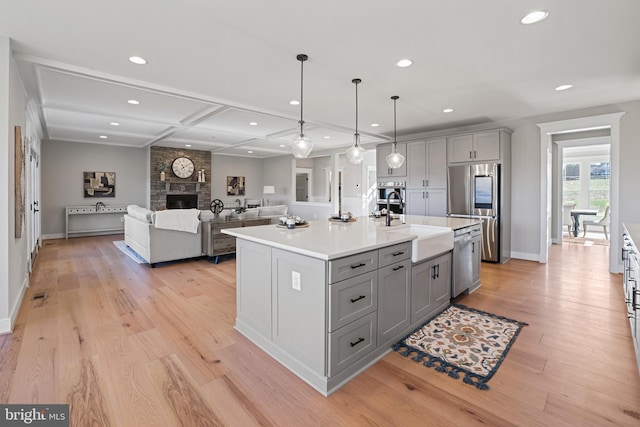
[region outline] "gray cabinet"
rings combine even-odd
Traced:
[[[409,315],[410,300],[411,265],[410,260],[406,260],[378,269],[378,347],[397,338],[398,333],[407,328],[410,324],[410,313]]]
[[[407,159],[407,188],[446,188],[446,170],[447,166],[446,157],[446,138],[423,141],[411,141],[406,143]]]
[[[386,162],[386,156],[392,152],[393,148],[393,144],[390,143],[386,144],[380,144],[376,146],[376,160],[377,178],[403,177],[407,175],[407,147],[405,143],[397,143],[398,152],[405,157],[405,161],[400,168],[394,169],[390,168]]]
[[[491,131],[478,133],[454,136],[447,138],[447,147],[449,163],[471,162],[482,161],[496,161],[500,160],[500,131]]]
[[[446,154],[446,138],[432,140],[407,142],[407,170],[406,213],[410,215],[433,216],[446,216],[446,173],[447,169]]]
[[[436,310],[449,301],[451,293],[451,252],[412,266],[411,295],[411,323],[421,322],[429,318]]]
[[[442,217],[446,216],[446,209],[447,205],[446,200],[447,194],[446,189],[430,189],[423,188],[419,189],[406,189],[406,204],[405,213],[409,215],[434,216],[438,216]]]
[[[469,289],[472,291],[476,289],[480,285],[481,277],[480,278],[481,272],[482,248],[482,235],[474,235],[471,240],[472,248],[472,267],[471,269],[472,273],[471,284]]]

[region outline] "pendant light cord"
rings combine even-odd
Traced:
[[[355,138],[356,136],[355,143],[356,148],[358,145],[359,134],[358,131],[358,84],[361,83],[361,79],[354,79],[353,78],[352,83],[354,83],[356,87],[356,111],[355,132]]]
[[[304,77],[303,70],[304,60],[300,60],[301,66],[301,80],[300,78],[301,83],[301,87],[300,106],[300,114],[301,118],[300,119],[301,130],[300,132],[302,137],[303,132],[302,131],[302,126],[304,122],[303,119],[303,89],[304,85],[303,80],[303,75]]]
[[[397,125],[396,102],[398,98],[399,100],[399,96],[396,95],[391,97],[394,103],[394,133],[393,152],[397,152]]]

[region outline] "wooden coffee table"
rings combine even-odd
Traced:
[[[253,219],[244,219],[218,220],[202,221],[202,249],[203,255],[210,257],[215,257],[214,263],[218,263],[220,255],[230,254],[236,252],[236,238],[221,232],[222,229],[256,226],[271,224],[271,219],[267,218],[257,218]]]

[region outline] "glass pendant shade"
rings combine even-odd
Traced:
[[[355,133],[354,138],[354,143],[346,152],[346,156],[350,163],[355,164],[360,164],[363,160],[365,156],[366,150],[361,147],[359,143],[360,135]]]
[[[300,54],[296,57],[301,65],[301,82],[300,105],[300,112],[299,131],[297,136],[290,142],[290,149],[295,158],[304,158],[308,157],[312,150],[314,145],[311,139],[304,135],[303,104],[303,64],[308,58],[308,56],[304,54]]]
[[[394,103],[394,140],[392,152],[386,156],[386,162],[389,167],[393,169],[400,168],[404,162],[405,158],[403,155],[398,152],[397,147],[397,141],[396,132],[397,128],[396,123],[396,102],[399,96],[392,96],[391,98]]]
[[[394,143],[393,152],[386,156],[386,162],[390,168],[396,169],[401,167],[405,160],[404,156],[397,151],[397,148]]]
[[[308,138],[302,133],[302,132],[296,136],[294,140],[291,141],[290,146],[291,151],[296,158],[306,158],[311,152],[313,148],[313,142]]]
[[[355,164],[360,164],[364,159],[366,150],[360,146],[360,135],[358,132],[358,84],[361,83],[361,79],[353,79],[351,82],[355,84],[356,88],[355,95],[356,93],[356,116],[354,140],[353,144],[346,152],[346,156],[350,163]]]

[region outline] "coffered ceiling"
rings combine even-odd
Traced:
[[[355,88],[351,80],[359,77],[359,128],[364,146],[386,141],[393,137],[393,95],[399,95],[397,114],[398,135],[492,122],[504,122],[522,117],[640,99],[639,0],[541,0],[365,1],[254,0],[238,1],[135,1],[113,0],[108,2],[25,0],[0,0],[0,33],[10,37],[19,72],[40,117],[44,139],[139,147],[154,145],[210,150],[218,154],[266,157],[288,153],[288,143],[295,135],[301,108],[288,102],[300,99],[300,65],[295,56],[302,52],[310,56],[304,67],[304,117],[308,134],[315,143],[315,151],[344,149],[352,143],[355,124]],[[534,25],[522,25],[520,19],[533,9],[548,9],[548,19]],[[146,58],[148,65],[134,65],[126,59],[134,54]],[[413,66],[401,69],[394,64],[403,57],[413,59]],[[567,91],[553,90],[564,83],[574,85]]]

